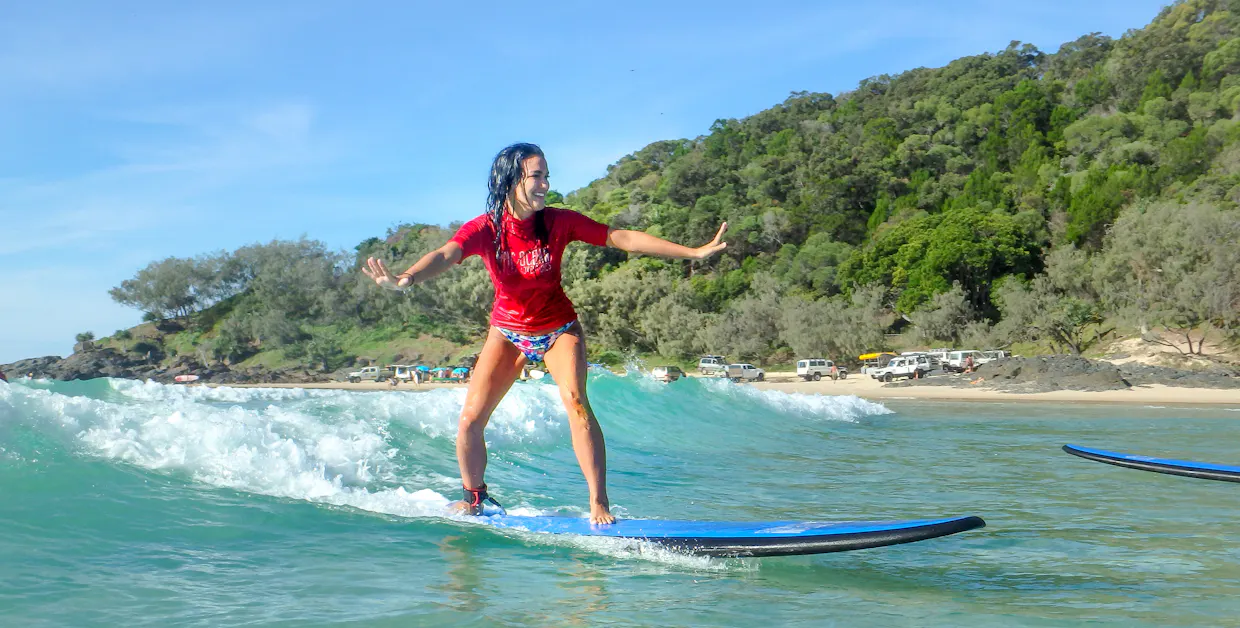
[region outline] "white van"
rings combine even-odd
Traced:
[[[982,363],[1003,359],[1011,356],[1010,352],[1003,350],[987,350],[982,352]]]
[[[949,352],[947,361],[942,365],[945,371],[963,372],[966,368],[966,359],[971,356],[973,359],[973,367],[975,368],[983,363],[984,357],[982,352],[974,350],[960,350]]]
[[[698,365],[699,372],[704,376],[711,375],[722,375],[727,367],[726,357],[717,355],[705,355],[700,358]]]
[[[394,382],[407,382],[414,381],[416,368],[415,365],[391,365],[393,372],[392,378]]]
[[[832,377],[832,368],[834,365],[833,361],[820,358],[811,358],[798,361],[796,371],[797,375],[806,381],[819,381],[824,377]],[[848,370],[844,367],[837,367],[835,377],[842,379],[846,378]]]

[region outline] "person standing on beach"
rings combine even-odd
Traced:
[[[605,441],[586,393],[587,368],[584,331],[560,282],[564,248],[572,241],[671,258],[704,259],[724,249],[725,221],[712,241],[698,248],[685,247],[639,231],[612,229],[575,211],[545,206],[545,195],[550,190],[548,165],[541,149],[534,144],[520,143],[506,147],[496,155],[492,165],[486,213],[464,224],[446,245],[425,255],[402,274],[393,275],[382,260],[371,257],[362,271],[380,287],[399,291],[437,276],[472,255],[481,256],[496,290],[486,341],[469,380],[456,443],[464,496],[454,507],[467,514],[481,514],[484,502],[498,503],[489,496],[484,478],[487,456],[483,434],[492,412],[528,363],[542,362],[556,383],[568,415],[574,450],[588,486],[590,497],[590,521],[596,525],[614,523],[607,491]]]

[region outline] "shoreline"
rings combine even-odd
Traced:
[[[1233,405],[1240,409],[1240,389],[1189,388],[1160,385],[1135,386],[1125,390],[1093,391],[1065,390],[1034,393],[1009,393],[986,388],[961,388],[945,386],[909,386],[889,387],[867,376],[857,375],[841,380],[804,381],[789,373],[770,373],[767,381],[745,384],[760,390],[772,390],[799,394],[849,395],[876,401],[892,400],[974,402],[1021,402],[1115,404],[1162,404],[1204,406]],[[383,382],[320,382],[316,383],[217,384],[200,384],[213,387],[334,389],[338,390],[422,392],[431,390],[466,387],[464,383],[425,383],[417,386],[403,383],[395,387]]]
[[[1067,390],[1032,393],[1013,393],[984,388],[969,389],[945,386],[912,386],[890,387],[868,378],[854,385],[851,378],[836,382],[825,380],[818,382],[777,382],[755,383],[756,388],[808,394],[848,394],[875,401],[895,400],[973,402],[998,402],[1119,404],[1140,405],[1158,404],[1196,406],[1240,406],[1240,390],[1176,387],[1161,385],[1135,386],[1125,390],[1093,391]]]

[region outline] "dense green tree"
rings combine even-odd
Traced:
[[[811,301],[796,295],[785,297],[780,304],[780,332],[783,343],[789,346],[796,355],[804,357],[826,357],[843,362],[853,361],[861,354],[887,348],[884,332],[893,320],[886,305],[887,293],[885,288],[876,285],[855,289],[850,298],[840,295]]]
[[[950,290],[935,295],[933,299],[916,312],[908,315],[909,320],[914,323],[918,341],[928,345],[943,343],[954,344],[958,343],[969,324],[975,317],[974,310],[961,286],[957,283]]]
[[[1101,294],[1109,306],[1146,328],[1162,327],[1184,341],[1165,341],[1159,335],[1150,338],[1189,353],[1203,353],[1203,334],[1211,327],[1233,335],[1240,325],[1240,223],[1240,209],[1227,209],[1201,204],[1180,205],[1168,202],[1157,202],[1132,207],[1123,213],[1108,235],[1096,275]]]
[[[1084,252],[1069,245],[1052,250],[1047,256],[1045,272],[1026,282],[1014,277],[1002,282],[995,294],[1003,317],[994,332],[1005,343],[1022,341],[1048,344],[1058,352],[1068,351],[1078,355],[1104,336],[1098,327],[1103,321],[1103,312],[1091,279],[1090,262]]]
[[[972,306],[980,312],[990,309],[990,283],[993,278],[1015,273],[1032,273],[1039,266],[1040,236],[1016,217],[1005,213],[975,207],[910,220],[883,234],[870,246],[856,253],[840,267],[840,279],[846,285],[879,283],[898,291],[897,305],[901,311],[910,312],[956,283],[962,287]]]
[[[621,159],[590,185],[550,199],[619,228],[634,228],[690,245],[706,242],[725,219],[731,226],[727,251],[706,261],[653,261],[612,249],[573,245],[563,261],[565,284],[596,344],[609,351],[657,351],[672,357],[724,346],[756,360],[788,349],[843,356],[880,347],[882,330],[903,314],[925,341],[1006,342],[1022,337],[1076,351],[1096,339],[1099,317],[1136,314],[1132,277],[1143,276],[1131,234],[1139,231],[1133,208],[1166,204],[1165,216],[1205,205],[1226,216],[1240,200],[1240,6],[1233,0],[1182,0],[1169,5],[1147,26],[1113,39],[1094,33],[1065,44],[1053,55],[1017,41],[997,52],[956,59],[945,66],[872,77],[841,95],[794,91],[783,102],[746,118],[717,120],[700,138],[657,141]],[[375,328],[406,336],[476,337],[486,329],[493,288],[478,259],[404,293],[380,291],[357,270],[369,255],[402,269],[447,240],[457,226],[410,224],[364,241],[346,255],[309,240],[255,244],[230,253],[155,262],[111,292],[116,301],[141,309],[150,320],[188,316],[212,359],[242,360],[256,351],[279,349],[306,354],[318,330],[332,327],[343,337]],[[1166,244],[1159,254],[1183,264],[1183,291],[1200,284],[1209,267],[1220,289],[1192,288],[1193,303],[1213,303],[1210,313],[1186,314],[1165,306],[1144,316],[1147,325],[1181,330],[1192,321],[1226,331],[1235,327],[1225,312],[1233,276]],[[1061,268],[1106,268],[1106,299],[1063,283]],[[811,325],[813,320],[829,320],[832,329],[861,338],[854,346]]]

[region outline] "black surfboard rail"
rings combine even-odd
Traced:
[[[981,517],[969,516],[920,526],[878,531],[798,537],[729,539],[725,538],[675,538],[649,539],[660,545],[693,554],[709,556],[738,558],[788,556],[839,552],[873,548],[921,541],[955,534],[966,531],[985,527],[985,522]]]
[[[1240,482],[1240,467],[1230,467],[1222,465],[1146,457],[1099,450],[1067,444],[1061,448],[1067,453],[1086,459],[1117,466],[1170,475],[1231,482]]]

